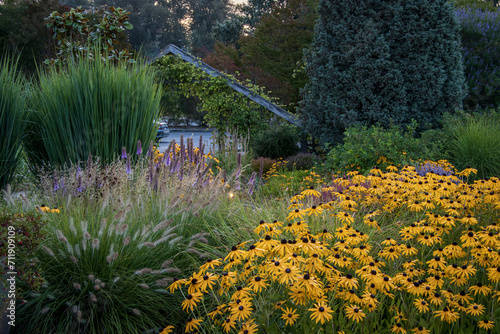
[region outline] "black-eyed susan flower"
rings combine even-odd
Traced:
[[[280,243],[281,244],[276,245],[273,249],[274,254],[281,256],[284,256],[288,254],[293,253],[293,248],[291,243],[289,244],[287,240],[288,239],[282,239]]]
[[[357,322],[358,323],[363,320],[366,316],[362,309],[355,305],[347,305],[345,309],[346,315],[349,319]]]
[[[473,285],[469,287],[469,291],[474,293],[474,297],[475,296],[478,294],[482,294],[480,295],[486,296],[490,294],[492,290],[491,289],[488,285],[484,285],[480,282],[479,282],[475,285]]]
[[[282,319],[286,321],[286,323],[285,323],[287,326],[291,326],[295,324],[296,320],[299,318],[299,314],[297,314],[295,309],[287,307],[283,309],[283,313],[281,317]]]
[[[250,321],[250,320],[243,323],[241,328],[238,334],[254,334],[258,332],[258,327],[255,323],[254,321]]]
[[[346,274],[348,275],[339,277],[338,282],[339,285],[346,289],[357,289],[358,285],[358,280],[351,274]]]
[[[301,192],[300,195],[307,196],[309,196],[320,197],[321,193],[315,190],[313,186],[312,186],[307,189]]]
[[[469,314],[473,316],[478,316],[484,314],[485,307],[484,306],[484,305],[474,303],[474,304],[469,305],[466,310],[467,314]]]
[[[224,261],[225,261],[232,260],[230,259],[236,260],[240,258],[243,258],[245,254],[245,251],[238,248],[238,246],[233,246],[231,250],[228,254],[224,259]]]
[[[255,247],[268,251],[281,243],[277,240],[273,239],[270,235],[267,235],[263,238],[265,239],[260,239],[260,241],[255,244]]]
[[[416,327],[411,330],[412,334],[430,334],[430,330],[428,330],[421,326],[417,326],[419,327]]]
[[[203,321],[202,319],[189,318],[187,321],[185,331],[185,333],[193,332],[197,330],[199,326]]]
[[[392,326],[391,331],[392,332],[398,334],[406,334],[406,330],[405,330],[400,322],[399,322]]]
[[[220,266],[222,263],[221,259],[217,259],[211,260],[213,259],[207,259],[205,263],[201,266],[200,267],[200,272],[204,272],[209,269],[213,269],[216,267]]]
[[[226,306],[226,304],[222,304],[218,306],[206,315],[208,315],[213,321],[215,318],[215,317],[222,314],[224,309]]]
[[[496,283],[500,282],[500,267],[495,267],[497,268],[489,268],[487,269],[488,275],[488,279],[493,282]]]
[[[171,283],[167,289],[172,293],[173,293],[183,285],[186,284],[187,280],[185,279],[180,279],[174,278],[172,283]]]
[[[333,316],[332,315],[333,311],[326,303],[322,302],[323,303],[316,303],[313,308],[308,309],[312,312],[311,317],[311,319],[316,321],[316,323],[321,322],[319,323],[323,324],[327,321],[331,320]]]
[[[245,320],[250,317],[253,311],[252,306],[251,308],[251,304],[248,300],[248,302],[243,302],[238,305],[234,306],[231,310],[231,317],[236,320]]]
[[[437,311],[434,312],[435,316],[435,318],[438,318],[438,316],[441,320],[449,323],[456,322],[460,317],[459,313],[454,311],[447,307],[444,307],[443,310]]]
[[[203,293],[199,292],[194,292],[193,294],[189,294],[187,295],[185,300],[183,301],[181,305],[183,310],[187,311],[185,312],[193,311],[199,301],[201,301],[202,297],[203,297]]]
[[[294,266],[283,265],[278,273],[279,281],[282,284],[286,283],[287,284],[293,283],[297,280],[298,268]]]
[[[354,221],[354,217],[348,213],[343,211],[339,211],[338,213],[333,216],[337,217],[341,222],[348,224],[352,224]]]
[[[402,321],[406,321],[407,320],[404,314],[405,313],[403,313],[399,311],[397,311],[397,315],[396,315],[392,318],[398,322],[398,323]]]
[[[223,330],[226,333],[230,332],[232,329],[236,328],[236,320],[231,317],[229,317],[225,319],[222,324]]]
[[[262,290],[266,288],[268,285],[264,279],[261,278],[263,277],[258,276],[254,276],[250,281],[248,285],[254,292],[258,293]]]
[[[233,300],[240,299],[244,301],[250,301],[250,295],[252,290],[248,287],[244,287],[240,285],[236,287],[236,290],[233,294],[231,298]]]
[[[429,311],[429,304],[426,300],[419,298],[414,300],[414,305],[420,313],[424,313]]]
[[[218,279],[219,276],[212,273],[205,273],[204,276],[201,272],[200,274],[201,278],[199,286],[199,290],[203,292],[207,292],[208,289],[212,289]]]
[[[306,215],[306,212],[302,210],[296,209],[292,211],[291,211],[287,217],[286,220],[290,220],[301,219]]]
[[[478,321],[478,327],[482,329],[489,330],[491,330],[494,326],[494,322],[489,320]]]
[[[175,326],[169,325],[165,327],[159,334],[168,334],[172,333],[175,328],[173,327]]]

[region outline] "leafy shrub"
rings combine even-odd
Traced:
[[[321,158],[314,154],[310,153],[300,153],[296,155],[291,156],[286,159],[287,163],[287,170],[291,171],[295,169],[298,170],[306,170],[310,169],[321,162]]]
[[[335,172],[346,172],[350,170],[357,170],[364,174],[375,166],[384,169],[390,165],[403,166],[412,163],[414,160],[426,158],[429,152],[419,139],[414,138],[413,135],[417,125],[414,123],[404,131],[394,125],[386,130],[379,126],[365,127],[367,126],[355,126],[348,129],[345,134],[344,143],[336,146],[328,153],[327,158],[326,167]]]
[[[94,62],[86,58],[75,61],[74,65],[63,69],[52,68],[46,73],[41,73],[39,86],[33,91],[33,112],[29,115],[33,125],[32,132],[25,142],[32,164],[40,164],[40,160],[57,166],[84,161],[91,155],[100,157],[103,162],[113,160],[124,146],[128,152],[134,151],[138,141],[149,143],[155,137],[154,121],[159,115],[160,92],[149,69],[139,64],[121,64],[115,66],[97,57]],[[44,149],[39,150],[42,143]]]
[[[21,150],[22,138],[25,126],[26,88],[25,80],[17,69],[17,62],[4,58],[0,64],[0,161],[0,190],[13,181],[15,172],[20,158]]]
[[[464,65],[464,71],[468,87],[468,94],[464,101],[464,109],[471,110],[481,108],[498,107],[500,104],[500,54],[498,51],[498,46],[500,42],[500,11],[489,4],[483,3],[480,8],[476,3],[470,7],[464,7],[456,9],[455,11],[461,27],[461,40]]]
[[[496,111],[487,112],[470,114],[463,113],[453,116],[448,115],[443,119],[444,131],[444,149],[445,157],[458,169],[464,169],[468,166],[478,170],[476,178],[484,178],[500,175],[500,113]]]
[[[256,156],[265,157],[273,159],[284,158],[295,154],[299,151],[298,142],[299,138],[294,127],[289,125],[279,125],[281,126],[270,127],[256,136],[252,141],[251,145]]]

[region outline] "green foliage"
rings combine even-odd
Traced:
[[[38,257],[39,268],[45,282],[40,291],[30,291],[18,297],[24,297],[25,303],[17,309],[15,332],[20,333],[141,333],[162,328],[167,324],[175,325],[187,320],[180,306],[181,299],[164,290],[176,276],[180,278],[208,257],[215,258],[220,257],[214,244],[214,237],[221,238],[218,225],[213,224],[213,212],[224,199],[228,199],[225,183],[219,178],[211,176],[200,152],[195,153],[191,144],[184,153],[160,153],[156,151],[143,152],[135,162],[117,159],[107,164],[89,161],[83,169],[76,165],[42,172],[40,176],[40,187],[31,190],[21,206],[14,198],[11,204],[21,214],[41,202],[59,207],[59,213],[47,209],[48,235],[38,251],[30,254]]]
[[[213,77],[192,65],[180,59],[176,56],[165,56],[155,62],[152,66],[158,70],[158,77],[164,85],[164,90],[177,89],[186,97],[197,96],[200,100],[200,111],[206,113],[205,120],[208,126],[216,129],[220,134],[224,134],[227,128],[238,129],[238,133],[250,133],[250,137],[252,137],[266,126],[266,119],[270,118],[269,112],[250,100],[240,93],[234,90],[227,85],[227,78],[219,77]],[[262,96],[266,97],[258,86],[251,85],[249,82],[246,86]]]
[[[251,145],[256,156],[263,157],[267,157],[273,159],[284,158],[296,154],[299,150],[298,144],[299,138],[295,127],[287,124],[286,125],[272,126],[261,132],[252,140]]]
[[[300,153],[293,156],[286,158],[286,166],[288,171],[297,170],[308,170],[317,165],[321,163],[321,158],[314,154],[310,153]]]
[[[175,257],[178,251],[179,238],[176,239],[176,227],[170,227],[164,222],[149,227],[138,222],[128,221],[120,223],[118,217],[115,223],[108,213],[88,220],[75,222],[73,217],[60,217],[58,224],[51,223],[53,228],[48,239],[36,254],[39,260],[42,274],[47,283],[39,294],[30,294],[26,296],[26,304],[19,308],[19,333],[48,332],[63,333],[135,333],[162,327],[165,321],[182,317],[180,310],[173,307],[176,303],[176,298],[166,293],[164,288],[167,284],[166,277],[180,270],[170,267],[169,261]]]
[[[0,51],[5,54],[16,54],[19,58],[18,62],[20,70],[28,75],[32,75],[36,74],[36,68],[47,58],[55,57],[54,44],[49,31],[44,24],[44,20],[51,12],[65,10],[68,8],[60,5],[58,0],[41,0],[37,1],[27,0],[5,0],[0,6]]]
[[[207,0],[203,1],[193,0],[186,0],[187,3],[191,10],[189,27],[191,43],[193,50],[202,48],[208,51],[213,49],[214,40],[210,33],[217,23],[225,19],[229,10],[229,0]]]
[[[324,143],[337,144],[341,142],[344,130],[349,127],[358,124],[370,126],[379,123],[386,128],[392,123],[405,126],[410,125],[412,119],[416,119],[419,125],[418,132],[435,127],[444,112],[453,112],[461,106],[466,90],[459,39],[459,27],[452,5],[443,0],[401,1],[386,1],[382,0],[358,2],[347,0],[332,1],[322,0],[319,7],[320,16],[315,28],[314,44],[306,55],[307,71],[311,81],[303,90],[305,96],[302,110],[303,122],[310,133]]]
[[[454,116],[448,115],[443,119],[443,126],[444,148],[445,157],[459,170],[471,167],[477,170],[477,174],[469,179],[483,179],[489,177],[498,177],[500,174],[500,112],[498,111],[484,111],[472,114],[462,113]]]
[[[26,104],[26,94],[27,86],[25,80],[17,68],[17,62],[6,57],[0,61],[0,165],[0,191],[8,184],[12,183],[14,179],[14,175],[20,159],[22,140],[26,123],[25,124]]]
[[[340,144],[333,148],[327,155],[326,168],[335,173],[344,173],[353,170],[357,170],[364,174],[376,166],[383,170],[390,165],[395,165],[399,167],[410,164],[419,159],[431,159],[430,152],[426,147],[421,140],[413,137],[416,127],[416,123],[414,123],[403,132],[400,127],[393,125],[387,130],[378,125],[369,127],[359,125],[351,127],[346,130],[343,144]]]
[[[96,24],[91,29],[88,25],[89,20],[86,16],[84,10],[80,7],[61,14],[56,11],[51,13],[46,20],[46,26],[52,31],[53,37],[56,41],[57,59],[46,60],[46,64],[63,63],[76,57],[87,57],[92,59],[98,55],[104,59],[114,60],[115,62],[122,61],[134,62],[132,55],[127,49],[121,49],[117,48],[120,38],[123,38],[125,29],[132,29],[133,27],[128,20],[130,13],[118,8],[110,7],[108,11],[104,11]]]
[[[466,6],[455,10],[456,15],[460,23],[460,32],[464,63],[464,71],[467,78],[468,94],[463,102],[465,110],[474,110],[478,108],[488,108],[500,106],[500,56],[497,49],[500,45],[500,11],[489,4],[482,2],[482,6],[476,5]]]
[[[29,290],[35,291],[39,289],[43,281],[39,271],[36,265],[37,261],[34,254],[47,235],[46,229],[47,219],[39,212],[33,210],[20,214],[11,208],[0,204],[0,227],[2,231],[0,238],[0,258],[7,258],[10,253],[9,249],[14,251],[14,260],[16,272],[18,273],[18,280],[17,293],[20,294]],[[12,243],[15,247],[9,247]],[[11,195],[8,194],[7,199]]]
[[[485,11],[495,11],[497,8],[493,5],[491,1],[477,0],[451,0],[450,2],[457,8],[468,8],[473,7],[478,8]]]
[[[308,81],[305,71],[301,70],[306,66],[303,59],[303,49],[308,48],[313,41],[314,25],[318,16],[316,9],[319,0],[292,0],[280,5],[275,6],[270,13],[262,17],[252,34],[242,36],[238,42],[241,46],[240,51],[243,53],[247,69],[259,68],[265,73],[278,80],[280,85],[273,85],[273,80],[258,80],[257,83],[272,91],[286,104],[289,111],[294,111],[301,99],[300,91]]]
[[[28,117],[32,121],[31,134],[25,141],[31,164],[49,163],[60,166],[66,163],[84,161],[91,155],[100,157],[104,161],[110,161],[118,155],[123,146],[129,152],[134,151],[139,140],[143,143],[148,143],[155,138],[154,122],[158,117],[161,92],[154,82],[154,71],[140,64],[123,64],[115,66],[98,58],[92,61],[87,58],[80,58],[74,65],[64,69],[51,68],[48,73],[41,73],[39,86],[33,92],[33,110]]]

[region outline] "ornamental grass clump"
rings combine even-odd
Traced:
[[[496,177],[469,184],[461,181],[476,170],[466,169],[455,175],[439,175],[431,172],[421,177],[413,166],[400,169],[389,165],[385,171],[374,167],[367,176],[351,171],[348,177],[334,179],[329,186],[311,187],[289,198],[289,208],[274,220],[261,220],[254,229],[254,237],[233,245],[223,257],[208,260],[188,277],[176,280],[167,289],[184,299],[182,308],[191,318],[179,329],[185,332],[230,333],[320,333],[431,333],[479,332],[496,327],[500,297],[500,241],[499,237],[500,179]],[[324,193],[329,193],[330,199],[325,201]],[[166,327],[165,334],[174,329]]]
[[[186,146],[182,140],[179,146],[174,143],[162,154],[153,145],[143,151],[141,144],[131,154],[125,150],[123,157],[108,164],[102,164],[90,157],[84,167],[77,166],[40,173],[41,190],[31,192],[22,209],[38,207],[48,220],[47,235],[38,251],[33,253],[37,260],[43,283],[39,291],[29,290],[22,295],[23,303],[18,309],[19,324],[14,330],[20,333],[140,333],[151,330],[158,332],[166,317],[174,324],[185,321],[187,317],[180,310],[182,299],[164,290],[177,277],[184,277],[208,258],[215,258],[222,255],[215,245],[214,238],[220,234],[216,226],[207,226],[213,213],[226,196],[228,184],[221,182],[222,176],[213,176],[208,161],[210,155],[194,148],[190,139]],[[12,200],[11,206],[17,208],[18,201]],[[138,156],[129,161],[129,154]]]
[[[145,144],[153,140],[156,132],[154,122],[158,117],[161,92],[154,80],[152,70],[141,64],[122,63],[115,65],[98,57],[94,60],[83,57],[74,60],[71,65],[64,68],[51,67],[47,72],[39,73],[39,85],[33,89],[32,108],[29,119],[35,125],[29,129],[33,133],[25,139],[25,146],[30,156],[30,163],[38,166],[47,165],[60,167],[86,160],[89,155],[100,157],[102,162],[110,162],[119,154],[122,147],[126,147],[128,152],[132,152],[139,140]]]
[[[17,69],[17,61],[4,57],[0,62],[0,159],[0,190],[4,189],[7,185],[13,182],[15,178],[15,173],[20,160],[22,140],[26,124],[25,120],[26,110],[26,82],[22,75]]]
[[[18,310],[19,322],[15,329],[20,333],[133,333],[159,327],[166,316],[173,320],[183,315],[173,307],[178,299],[163,290],[180,272],[174,259],[184,238],[177,236],[177,226],[172,226],[172,221],[165,221],[155,224],[145,224],[129,219],[122,219],[123,211],[115,213],[114,217],[109,214],[97,215],[91,220],[87,221],[64,217],[58,227],[53,225],[47,240],[36,254],[40,265],[40,271],[45,282],[39,292],[32,292],[25,295],[24,302]]]
[[[469,114],[465,113],[460,113],[454,116],[449,115],[443,119],[444,129],[444,145],[445,153],[449,161],[459,169],[463,169],[470,167],[477,169],[477,175],[471,179],[483,179],[500,175],[500,113],[497,111],[484,111],[480,113]]]

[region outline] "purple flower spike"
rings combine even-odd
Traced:
[[[135,154],[139,155],[142,154],[142,145],[141,140],[138,140],[137,145],[137,153]]]
[[[127,158],[126,149],[124,145],[122,148],[122,153],[121,158],[123,159]]]
[[[131,173],[131,167],[130,158],[131,157],[127,156],[126,161],[126,171],[127,175]]]

